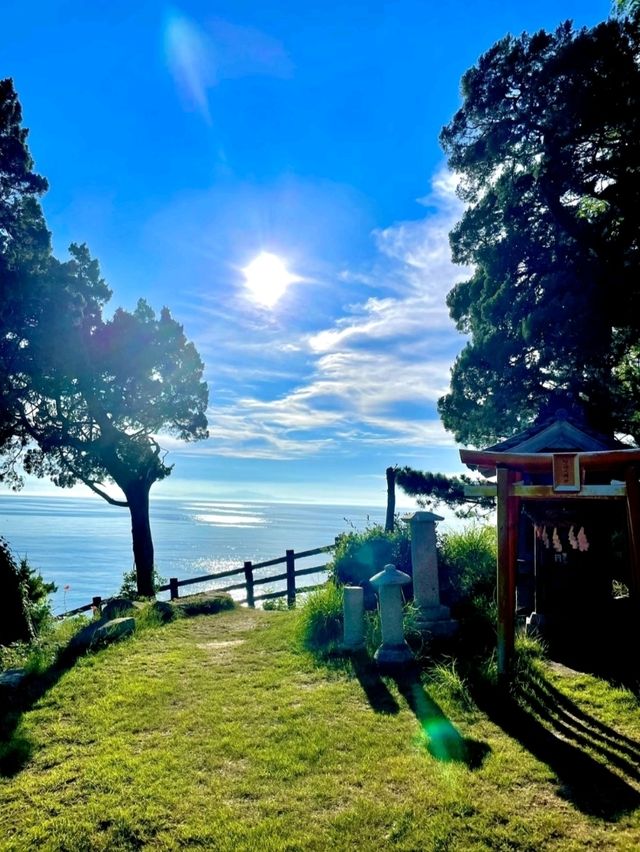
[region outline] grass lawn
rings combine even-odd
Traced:
[[[451,670],[442,670],[429,681],[410,674],[398,679],[382,678],[366,663],[321,666],[295,646],[295,613],[241,610],[177,621],[80,659],[37,695],[13,727],[0,767],[0,850],[93,850],[202,848],[220,850],[527,850],[640,849],[640,707],[635,696],[596,679],[540,664],[517,701],[487,689],[466,688]]]

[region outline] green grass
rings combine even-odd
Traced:
[[[23,668],[30,672],[36,673],[44,670],[54,663],[59,653],[68,643],[71,636],[83,626],[89,623],[90,619],[84,616],[78,616],[58,622],[52,620],[32,642],[28,643],[18,642],[8,646],[0,646],[0,672],[12,668]]]
[[[298,613],[237,610],[210,617],[182,619],[87,656],[40,689],[13,729],[0,776],[0,850],[108,850],[201,848],[219,850],[529,850],[638,849],[640,845],[639,775],[640,709],[635,696],[590,677],[552,670],[531,652],[520,671],[513,695],[465,677],[458,667],[442,663],[424,677],[382,678],[366,659],[321,666],[296,643]]]

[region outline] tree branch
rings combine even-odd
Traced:
[[[126,501],[118,500],[109,496],[108,494],[100,489],[91,481],[79,475],[69,466],[73,473],[76,474],[78,479],[95,493],[101,497],[107,502],[112,505],[120,507],[128,508],[130,504]]]

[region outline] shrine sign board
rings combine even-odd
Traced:
[[[552,461],[553,481],[553,490],[556,492],[579,492],[581,488],[580,463],[578,453],[554,453]]]

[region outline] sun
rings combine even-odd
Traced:
[[[277,303],[284,294],[290,284],[300,280],[299,278],[288,271],[283,260],[275,254],[262,252],[249,264],[241,270],[245,276],[245,286],[248,292],[248,297],[255,303],[261,306],[271,308]]]

